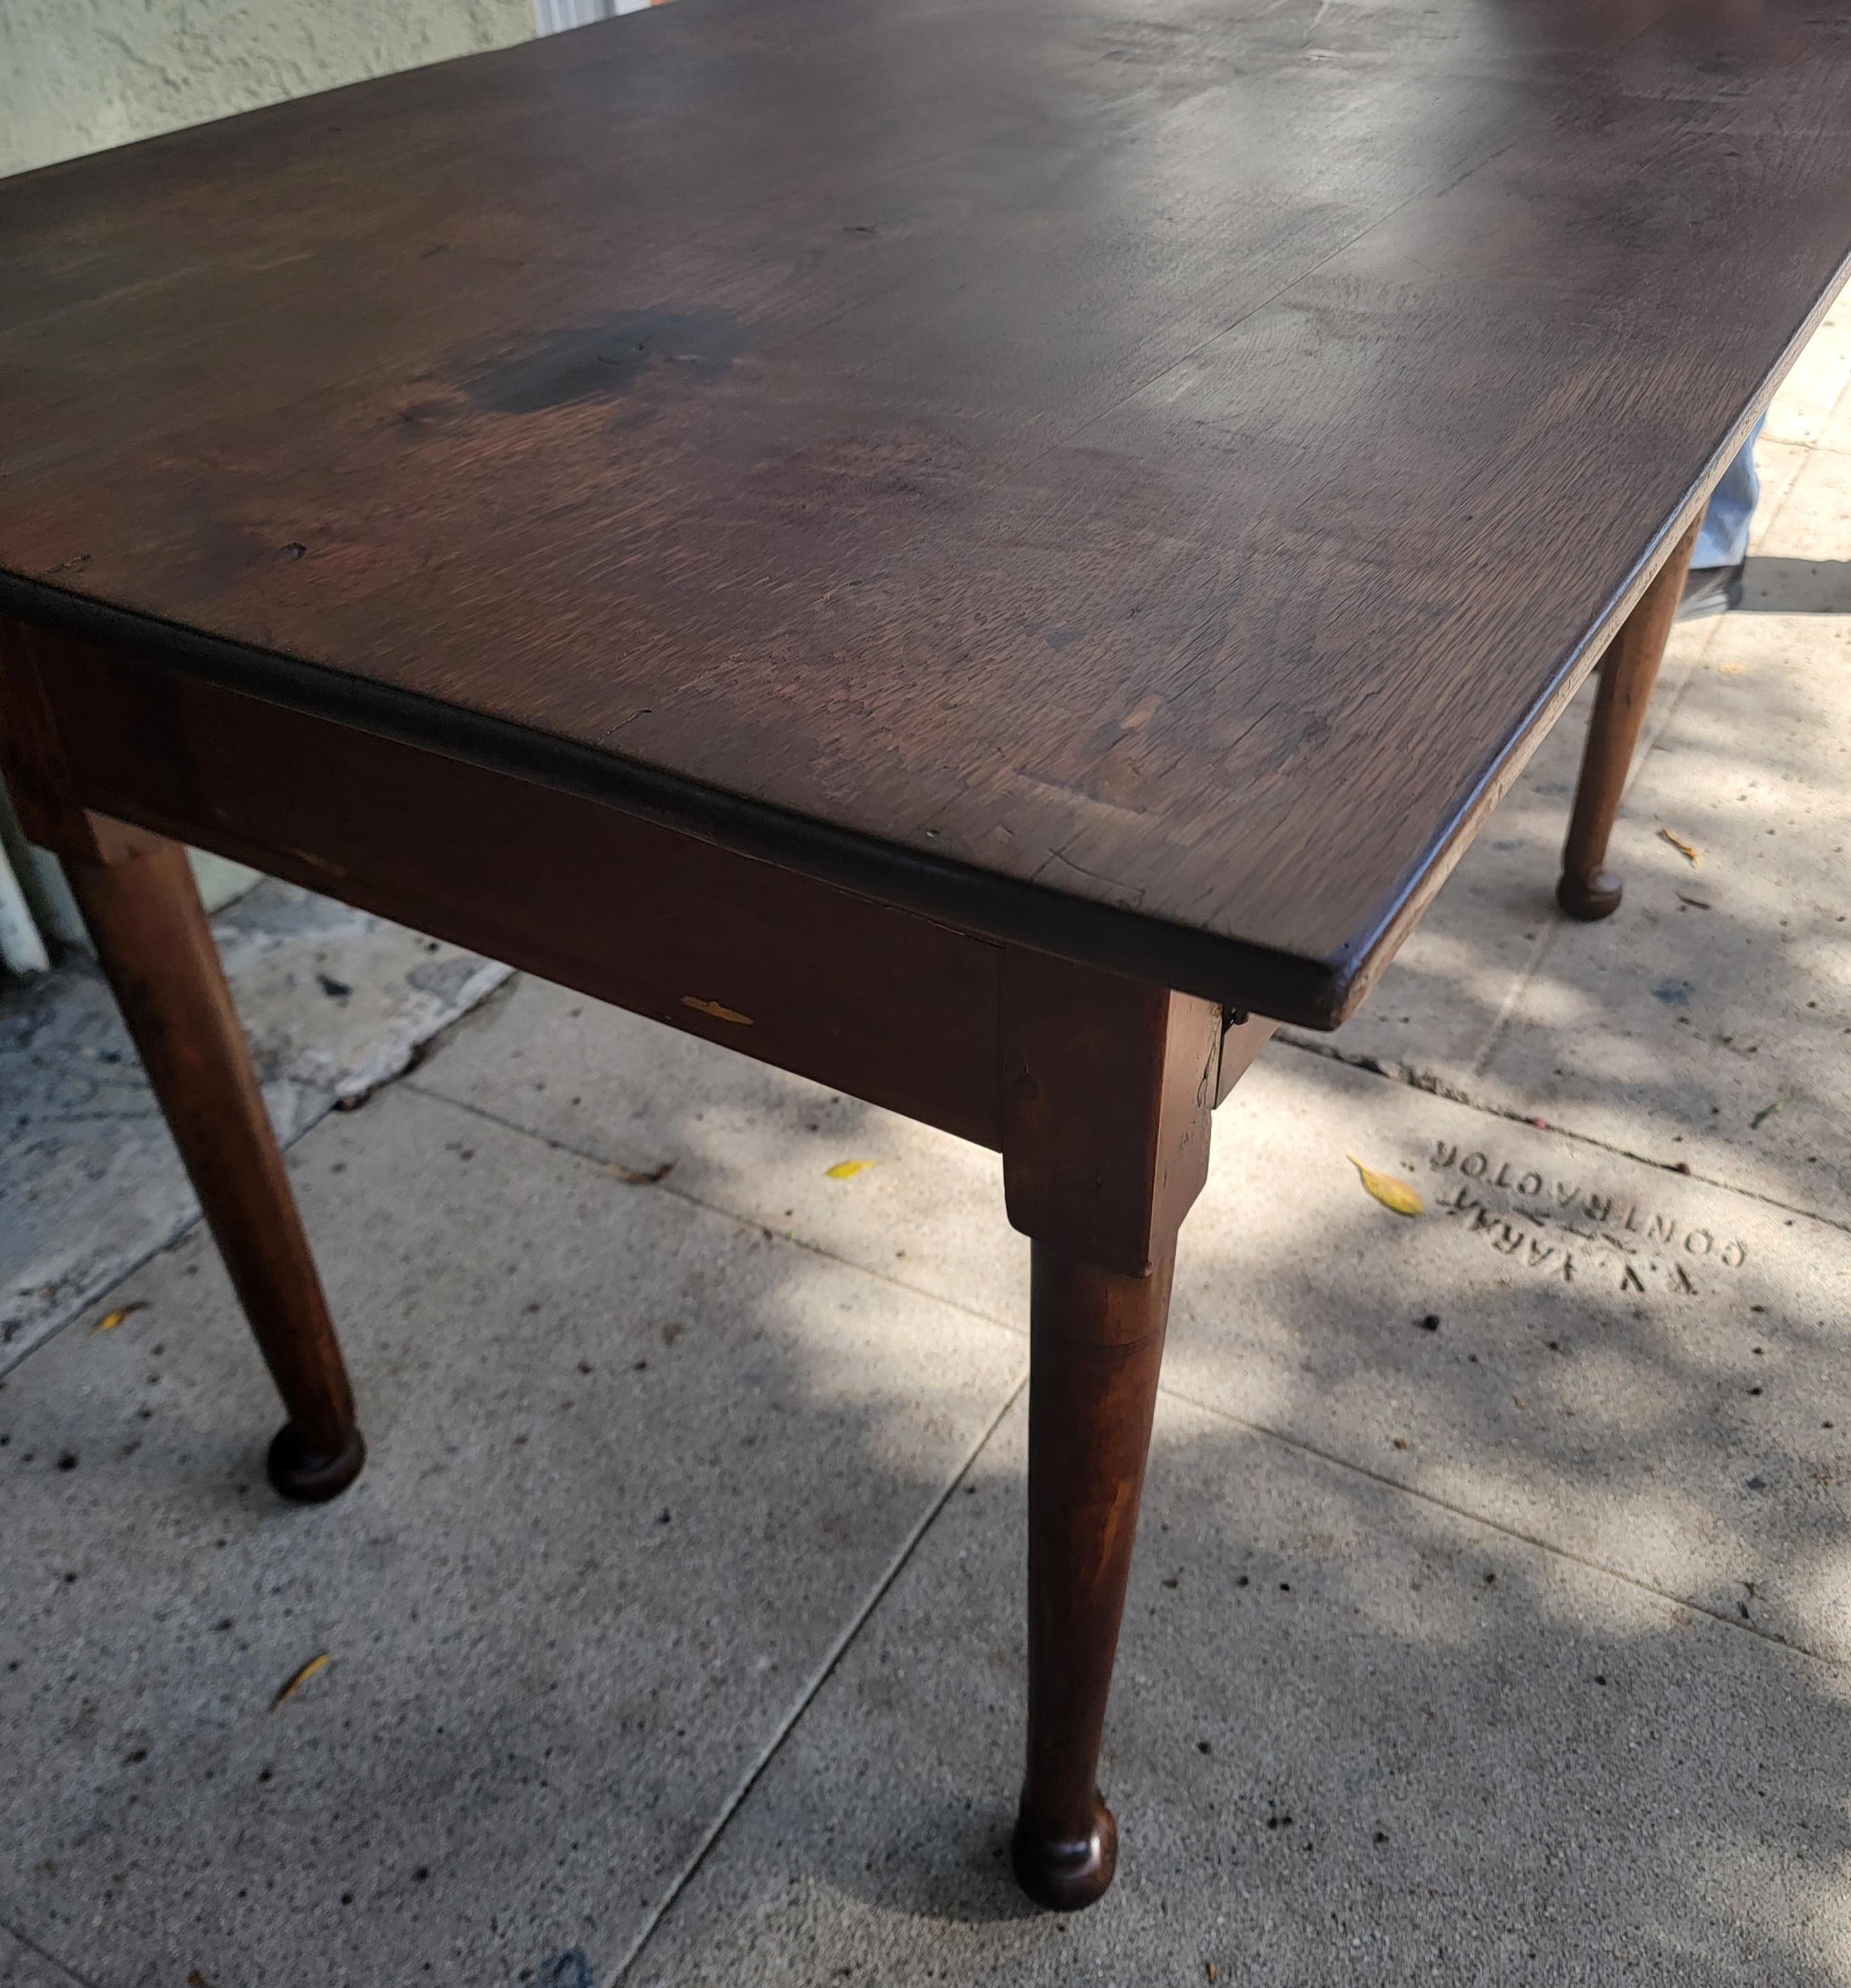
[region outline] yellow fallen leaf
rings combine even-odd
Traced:
[[[110,1311],[103,1316],[92,1328],[93,1334],[113,1330],[133,1314],[148,1307],[149,1301],[137,1300]]]
[[[685,994],[681,999],[682,1005],[716,1019],[741,1026],[753,1026],[753,1018],[718,1002]]]
[[[1667,828],[1661,827],[1658,832],[1660,836],[1683,855],[1694,867],[1701,863],[1701,856],[1695,847],[1674,834]]]
[[[1370,1168],[1352,1156],[1346,1156],[1358,1171],[1363,1188],[1376,1201],[1394,1212],[1410,1218],[1425,1213],[1424,1201],[1416,1189],[1407,1184]]]
[[[833,1179],[846,1179],[880,1164],[880,1161],[870,1159],[850,1159],[837,1162],[826,1170],[826,1177]]]
[[[313,1657],[299,1668],[279,1689],[272,1700],[271,1709],[273,1712],[282,1705],[306,1682],[326,1668],[331,1661],[331,1653],[324,1651]]]

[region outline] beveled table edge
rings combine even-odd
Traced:
[[[1335,1027],[1345,976],[1335,967],[1052,890],[827,823],[512,721],[162,620],[0,570],[0,615],[133,654],[143,661],[278,705],[587,799],[965,930],[1318,1029]]]

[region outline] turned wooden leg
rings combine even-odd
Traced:
[[[1093,1904],[1112,1883],[1116,1858],[1116,1827],[1096,1785],[1099,1758],[1156,1397],[1177,1229],[1206,1177],[1209,1125],[1221,1070],[1224,1016],[1212,1002],[1025,952],[1012,955],[1004,973],[1002,1088],[1005,1178],[1011,1220],[1033,1239],[1030,1422],[1027,1757],[1012,1857],[1018,1881],[1036,1902],[1065,1911]],[[1249,1061],[1270,1028],[1245,1023],[1233,1032],[1233,1061]]]
[[[355,1479],[365,1458],[348,1378],[305,1235],[184,850],[176,844],[140,837],[139,851],[113,864],[66,859],[64,866],[110,983],[289,1418],[269,1449],[269,1476],[282,1496],[302,1503],[331,1499]]]
[[[1116,1859],[1116,1825],[1096,1786],[1097,1763],[1138,1515],[1169,1302],[1173,1256],[1143,1276],[1127,1276],[1078,1260],[1052,1244],[1034,1245],[1030,1417],[1027,1767],[1012,1849],[1018,1882],[1035,1901],[1055,1909],[1071,1910],[1093,1903],[1112,1883]]]
[[[1600,663],[1597,701],[1589,730],[1556,895],[1562,908],[1571,916],[1587,922],[1608,917],[1617,908],[1623,894],[1622,880],[1604,866],[1608,844],[1666,644],[1674,624],[1701,523],[1701,515],[1684,534],[1614,637]]]

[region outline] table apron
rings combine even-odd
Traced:
[[[1003,1143],[998,1070],[1003,945],[577,796],[271,703],[82,641],[14,624],[3,630],[14,685],[8,698],[9,760],[29,833],[58,848],[59,801],[208,849],[995,1149]],[[42,736],[35,740],[18,681],[35,677]],[[62,760],[47,779],[42,757],[54,746]]]

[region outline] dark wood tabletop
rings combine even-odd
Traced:
[[[1851,12],[1757,0],[690,0],[593,29],[263,110],[0,184],[0,609],[81,629],[133,617],[176,667],[585,793],[954,921],[1300,1022],[1331,1025],[1353,1006],[1599,648],[1842,279],[1851,235]]]

